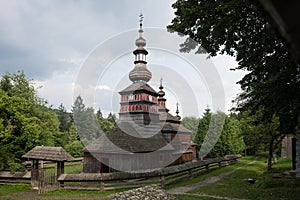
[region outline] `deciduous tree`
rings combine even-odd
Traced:
[[[299,64],[295,63],[285,41],[272,25],[271,20],[262,11],[258,0],[218,0],[214,1],[208,0],[178,0],[172,5],[175,10],[175,17],[172,21],[172,24],[168,26],[169,30],[178,32],[189,37],[181,46],[181,51],[188,52],[195,48],[197,53],[207,52],[209,56],[215,56],[219,53],[234,56],[239,66],[235,68],[250,71],[239,82],[244,92],[237,98],[237,110],[242,111],[248,110],[254,114],[258,110],[262,111],[264,123],[271,123],[275,114],[279,120],[279,124],[278,131],[281,133],[277,137],[290,133],[294,133],[300,110],[300,68]],[[198,45],[192,41],[198,42]]]
[[[17,74],[5,74],[0,81],[0,158],[0,170],[5,169],[17,170],[20,166],[21,156],[37,145],[53,146],[58,145],[57,139],[63,134],[59,130],[59,123],[55,114],[46,105],[46,101],[38,97],[31,81],[27,79],[24,73],[21,72]]]

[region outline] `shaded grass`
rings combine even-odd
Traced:
[[[83,167],[83,166],[82,162],[77,162],[73,163],[66,163],[65,165],[64,172],[65,174],[80,173],[82,171]],[[56,173],[57,172],[56,165],[55,163],[50,163],[52,164],[45,164],[45,167],[50,167],[45,169],[46,172]]]
[[[30,191],[31,187],[31,185],[0,185],[0,197],[4,195],[15,193],[21,192],[25,192]]]
[[[204,180],[210,177],[219,175],[220,174],[227,172],[233,169],[244,165],[254,160],[254,156],[246,156],[248,157],[243,157],[241,161],[232,165],[209,171],[199,176],[195,177],[194,178],[182,181],[169,185],[165,186],[164,189],[170,189],[172,188],[184,186],[196,183]]]
[[[105,200],[109,200],[110,198],[95,197],[95,198],[84,197],[84,200],[100,200],[98,199]],[[77,200],[79,199],[75,197],[74,198],[70,197],[72,198],[69,197],[67,198],[59,198],[59,200]],[[53,200],[58,200],[57,198],[53,198]],[[47,198],[47,200],[51,200],[51,198]],[[9,199],[4,199],[7,200],[11,200]]]
[[[6,195],[22,192],[26,192],[30,191],[31,187],[30,185],[0,185],[0,199],[3,200],[12,200],[12,198],[7,197],[3,197]]]
[[[264,199],[268,200],[279,199],[287,199],[291,200],[296,199],[300,199],[300,182],[292,179],[275,179],[271,178],[272,174],[277,173],[281,173],[291,168],[291,159],[279,159],[279,162],[275,165],[271,171],[266,172],[267,165],[265,156],[263,153],[256,163],[254,163],[246,166],[244,165],[254,160],[254,156],[243,157],[241,161],[233,165],[214,170],[200,176],[174,184],[165,187],[165,189],[187,185],[202,181],[210,177],[218,175],[238,167],[243,167],[232,174],[225,177],[221,180],[215,183],[190,191],[191,194],[179,195],[173,195],[180,200],[191,200],[195,199],[210,200],[215,199],[211,197],[206,197],[192,196],[192,194],[203,194],[236,198],[251,199]],[[59,199],[77,199],[80,197],[91,200],[96,199],[108,199],[107,196],[128,190],[129,189],[121,189],[110,191],[89,191],[73,190],[61,189],[41,195],[50,199],[59,196]],[[3,195],[21,192],[25,192],[30,190],[30,186],[22,186],[0,185],[0,199],[10,200],[8,198],[4,198]],[[258,180],[255,184],[251,184],[244,180],[248,178],[254,178]]]
[[[182,194],[178,195],[173,195],[179,200],[215,200],[215,198],[208,197],[204,197],[194,196],[187,194],[183,195]]]
[[[39,195],[42,196],[74,196],[78,197],[91,196],[106,196],[121,192],[128,190],[129,189],[121,189],[111,190],[93,191],[75,190],[62,189],[53,191],[43,194]]]
[[[268,200],[279,199],[287,199],[291,200],[296,199],[300,199],[300,182],[292,179],[275,179],[271,178],[273,173],[282,173],[282,172],[290,169],[291,161],[290,159],[279,159],[279,163],[274,165],[272,170],[267,172],[266,171],[267,167],[266,158],[264,155],[254,163],[243,167],[232,174],[225,177],[221,180],[215,183],[190,191],[191,193],[202,194],[206,194],[220,196],[230,197],[235,198],[258,199],[264,199]],[[252,178],[258,181],[254,184],[248,183],[245,179]]]

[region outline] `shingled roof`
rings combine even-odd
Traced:
[[[57,147],[41,146],[36,146],[28,152],[22,156],[24,158],[41,160],[54,161],[71,161],[75,159],[69,154],[61,147]]]
[[[166,122],[162,124],[162,132],[169,132],[184,133],[190,134],[191,132],[190,130],[186,128],[181,124],[177,124],[169,122]]]
[[[120,122],[118,126],[112,129],[86,147],[85,151],[90,151],[90,152],[94,151],[106,153],[132,153],[151,152],[159,150],[173,150],[173,147],[162,137],[161,133],[159,133],[149,137],[142,137],[139,132],[131,123],[125,122]]]
[[[155,95],[158,96],[158,93],[150,86],[146,83],[142,82],[138,82],[134,83],[130,85],[126,88],[119,92],[120,94],[127,93],[134,93],[139,91],[143,91],[150,92],[150,93]]]
[[[160,112],[159,118],[161,121],[165,121],[179,124],[180,122],[180,120],[176,117],[165,111],[161,111],[163,112]]]

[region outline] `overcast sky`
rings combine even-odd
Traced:
[[[143,13],[144,17],[145,38],[149,47],[156,41],[151,38],[151,31],[146,32],[147,28],[165,28],[171,21],[174,16],[174,10],[170,7],[174,1],[148,0],[112,0],[108,1],[100,0],[11,0],[0,0],[0,75],[9,72],[13,73],[22,70],[30,78],[34,79],[36,86],[43,86],[38,91],[40,96],[48,100],[49,104],[58,107],[62,102],[69,111],[74,100],[74,89],[75,83],[86,60],[100,45],[123,33],[138,30],[138,14]],[[200,89],[206,83],[190,82],[188,76],[182,76],[182,82],[178,81],[177,74],[194,73],[188,70],[184,71],[177,63],[184,63],[169,55],[162,56],[157,49],[149,50],[148,64],[153,74],[151,85],[158,90],[159,78],[164,77],[169,106],[171,114],[175,112],[175,105],[178,100],[182,106],[181,110],[184,116],[197,115],[201,114],[207,105],[212,106],[213,100],[209,99],[209,92]],[[96,110],[100,106],[105,114],[109,112],[112,104],[118,105],[117,90],[130,83],[127,77],[128,70],[132,69],[134,58],[132,54],[125,54],[114,61],[110,69],[113,73],[121,71],[125,82],[118,79],[104,77],[102,82],[106,80],[105,84],[98,80],[97,90],[93,90],[96,101],[101,103],[92,103]],[[239,91],[239,86],[235,84],[245,73],[238,71],[232,71],[228,70],[236,65],[234,59],[227,56],[219,56],[209,61],[213,63],[221,79],[225,94],[225,111],[231,108],[231,101]],[[181,88],[185,84],[189,86],[198,104],[197,109],[188,100],[191,94],[182,94],[187,97],[176,97],[178,82],[182,83]],[[111,43],[106,52],[115,52],[122,44]],[[158,68],[152,67],[151,62],[163,66],[168,65],[169,73]],[[134,42],[136,38],[132,38],[132,46],[125,47],[134,51]],[[173,79],[177,77],[177,87],[174,80],[167,77],[174,73]],[[111,111],[118,113],[118,106],[114,106]],[[122,71],[121,69],[123,65],[127,67]],[[105,90],[111,94],[106,96]],[[186,104],[186,108],[182,105]]]

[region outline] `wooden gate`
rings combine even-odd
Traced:
[[[38,194],[41,194],[49,192],[55,190],[59,188],[59,184],[57,180],[56,173],[52,172],[45,172],[44,170],[40,170],[39,175],[38,190]]]

